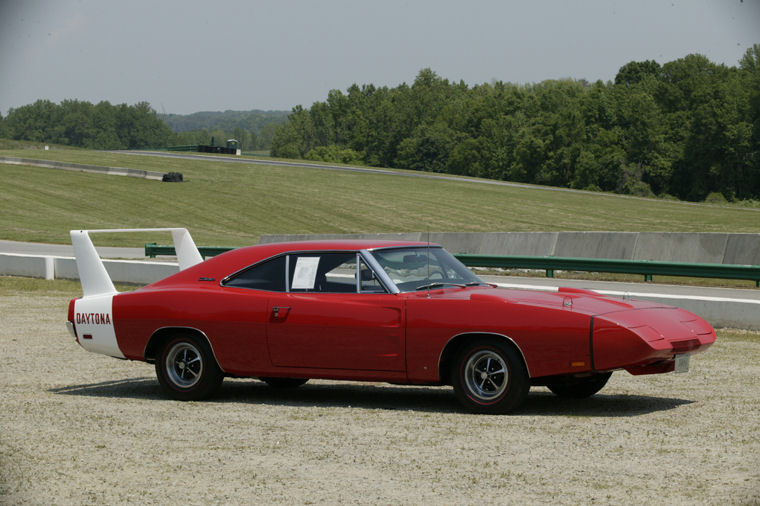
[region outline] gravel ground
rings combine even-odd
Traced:
[[[760,504],[760,334],[737,331],[719,331],[719,341],[706,353],[693,357],[689,374],[634,377],[619,371],[601,393],[586,401],[560,402],[544,388],[534,388],[522,410],[512,416],[480,416],[461,413],[450,389],[317,381],[290,392],[273,391],[257,380],[226,380],[220,396],[212,401],[185,403],[163,399],[151,365],[118,360],[85,352],[71,340],[63,325],[68,295],[18,294],[0,295],[3,317],[0,332],[0,504],[184,503],[189,504],[266,503],[373,503],[520,504],[525,503]]]

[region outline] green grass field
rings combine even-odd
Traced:
[[[432,231],[613,231],[760,232],[760,209],[727,205],[723,206],[631,198],[613,195],[550,191],[542,188],[516,188],[460,182],[299,168],[224,163],[212,160],[184,160],[70,149],[23,149],[10,143],[0,150],[0,155],[184,173],[185,183],[169,183],[133,178],[0,164],[2,191],[0,199],[0,239],[62,243],[69,243],[69,229],[187,226],[198,244],[238,246],[255,243],[262,233],[334,233]],[[102,245],[134,245],[134,238],[117,235],[98,238]],[[161,234],[154,240],[166,242]]]

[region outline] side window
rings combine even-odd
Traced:
[[[356,291],[356,252],[332,252],[326,253],[310,252],[290,255],[289,288],[291,292],[355,293]]]
[[[224,286],[279,292],[286,292],[286,280],[288,284],[287,291],[298,293],[357,293],[357,270],[359,275],[359,291],[363,293],[386,293],[386,291],[367,264],[361,259],[357,268],[357,252],[309,252],[280,256],[256,265],[238,273],[223,283]],[[289,267],[286,279],[286,266]]]
[[[356,254],[352,253],[350,257],[345,257],[342,262],[325,273],[326,287],[330,291],[344,293],[356,293]]]
[[[285,272],[286,256],[281,256],[254,266],[238,274],[224,283],[224,286],[229,286],[261,290],[285,292]]]

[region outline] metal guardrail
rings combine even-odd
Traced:
[[[508,256],[466,254],[457,254],[456,257],[467,266],[480,267],[517,268],[545,270],[547,277],[553,277],[555,270],[598,272],[637,274],[643,275],[645,281],[652,281],[653,275],[677,276],[703,278],[737,279],[755,281],[757,287],[760,287],[760,266],[721,264],[689,263],[633,260],[554,257]]]
[[[755,281],[756,287],[760,287],[760,266],[723,264],[687,263],[631,260],[557,257],[512,256],[468,254],[455,254],[454,256],[464,264],[471,267],[514,268],[544,270],[547,277],[554,277],[554,270],[597,272],[634,274],[643,275],[645,281],[652,281],[654,275],[747,280]],[[145,247],[145,255],[152,258],[158,255],[175,255],[174,247],[147,243]],[[198,247],[199,251],[204,259],[208,256],[214,256],[233,249],[229,247]]]

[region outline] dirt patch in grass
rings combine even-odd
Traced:
[[[186,503],[193,504],[260,503],[566,503],[671,503],[742,504],[760,501],[760,363],[760,333],[721,330],[718,342],[704,354],[692,357],[690,373],[635,377],[617,371],[600,395],[578,402],[561,401],[542,388],[534,388],[523,408],[512,416],[479,416],[462,413],[450,389],[315,381],[293,391],[274,391],[257,380],[225,380],[220,396],[209,402],[167,401],[161,394],[151,365],[90,354],[75,344],[64,328],[69,286],[57,292],[3,290],[0,295],[3,318],[0,335],[0,503]]]

